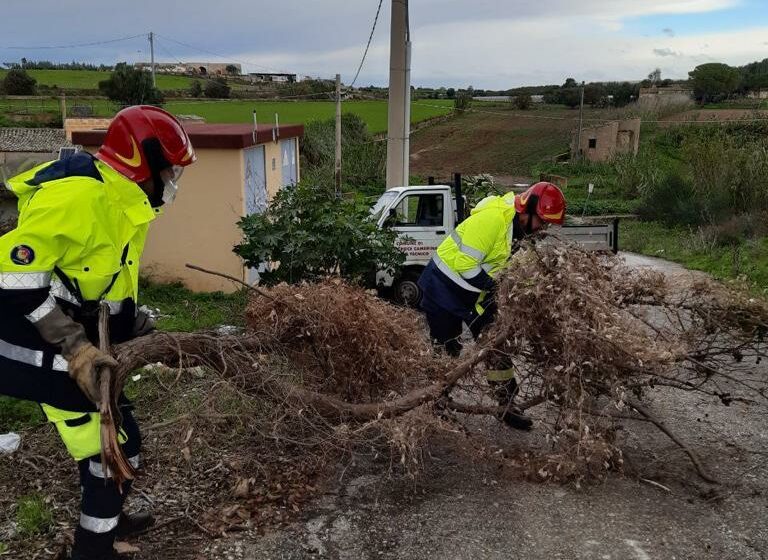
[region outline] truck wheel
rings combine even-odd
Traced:
[[[394,290],[393,297],[396,303],[411,307],[418,308],[420,302],[422,297],[422,292],[418,284],[419,275],[415,273],[406,273],[404,276],[397,280],[394,286]]]

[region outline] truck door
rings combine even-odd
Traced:
[[[450,203],[450,193],[446,191],[421,191],[407,192],[392,209],[389,219],[393,229],[402,233],[397,245],[407,254],[406,265],[419,264],[426,265],[439,244],[452,229],[452,207]]]

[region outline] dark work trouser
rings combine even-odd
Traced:
[[[130,488],[130,482],[123,484],[123,494],[109,477],[105,478],[99,454],[78,462],[82,492],[80,524],[76,530],[74,551],[82,558],[96,558],[108,554],[112,549],[117,521]],[[95,406],[87,399],[67,373],[0,356],[0,394],[40,403],[45,403],[67,411],[95,412]],[[133,466],[138,467],[141,440],[140,431],[131,411],[130,403],[121,396],[120,408],[123,418],[122,431],[127,438],[122,447]]]
[[[434,302],[428,302],[424,309],[429,327],[432,340],[444,348],[447,353],[454,357],[458,357],[462,349],[462,345],[459,339],[463,331],[463,326],[465,319],[438,307]],[[489,385],[493,388],[494,396],[501,405],[511,404],[518,390],[518,385],[514,375],[513,365],[508,356],[497,354],[491,354],[486,362],[490,368],[487,373]],[[485,311],[481,315],[474,311],[468,315],[467,325],[475,340],[479,337],[488,326],[493,323],[498,312],[498,308],[494,300],[486,304]]]

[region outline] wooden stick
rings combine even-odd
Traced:
[[[101,421],[100,435],[101,439],[101,462],[105,471],[114,481],[121,493],[123,484],[127,480],[133,480],[135,476],[135,471],[127,459],[118,440],[118,435],[114,411],[118,411],[117,402],[117,380],[111,369],[106,367],[101,369],[100,380],[100,402],[99,409]],[[109,323],[110,311],[108,304],[102,301],[100,305],[99,316],[99,344],[101,352],[110,355]]]

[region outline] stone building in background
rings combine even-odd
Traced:
[[[601,162],[608,161],[616,154],[631,154],[636,155],[638,151],[641,125],[641,118],[612,121],[602,125],[584,128],[581,135],[581,143],[578,147],[578,134],[574,135],[571,150],[572,158],[575,159],[580,156],[590,161]]]

